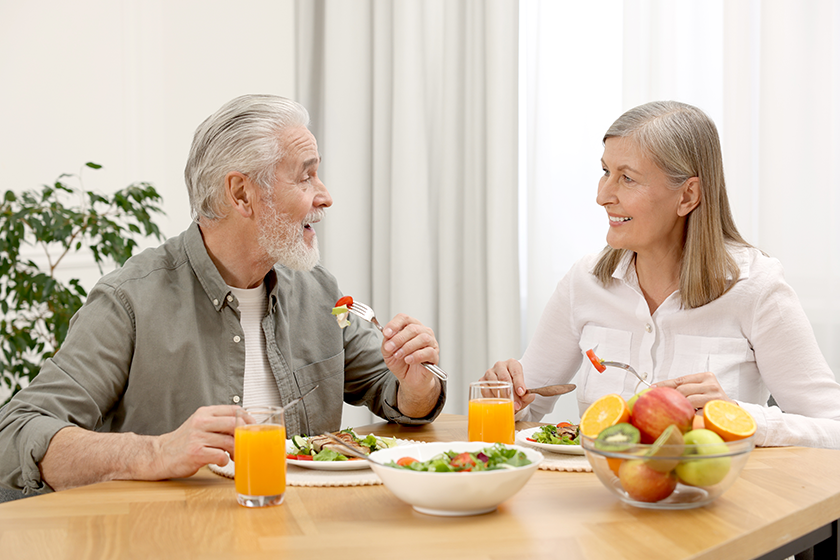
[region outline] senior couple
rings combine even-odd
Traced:
[[[285,416],[289,433],[317,433],[340,429],[342,402],[363,405],[387,421],[410,424],[432,422],[442,410],[447,387],[421,364],[438,362],[438,345],[432,330],[402,313],[387,322],[381,335],[363,320],[339,330],[329,310],[342,295],[336,279],[320,265],[314,225],[333,202],[318,174],[320,157],[305,108],[293,101],[272,95],[244,95],[227,103],[197,127],[185,171],[193,221],[184,233],[140,254],[100,280],[72,321],[65,343],[31,383],[0,410],[0,486],[33,494],[114,479],[156,480],[189,476],[207,464],[225,465],[233,451],[234,411],[242,405],[285,405],[317,384],[318,388]],[[537,421],[553,408],[556,399],[525,395],[525,386],[568,382],[577,375],[580,410],[605,393],[633,394],[633,383],[620,376],[598,376],[583,357],[586,348],[633,365],[657,385],[676,387],[698,408],[711,399],[735,400],[757,418],[757,445],[805,445],[840,448],[840,388],[820,352],[810,326],[777,261],[748,245],[738,234],[729,209],[715,124],[697,108],[675,102],[655,102],[627,111],[607,130],[596,202],[607,210],[607,249],[577,263],[560,282],[522,359],[497,362],[483,377],[513,381],[519,417]],[[779,406],[766,406],[771,392]]]

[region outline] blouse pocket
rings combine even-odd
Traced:
[[[676,335],[674,360],[669,377],[674,378],[695,373],[710,372],[714,373],[725,393],[738,399],[740,382],[740,375],[744,364],[755,362],[754,353],[747,339],[741,338],[693,336],[689,335]]]
[[[585,325],[582,331],[580,342],[580,348],[585,357],[586,350],[592,349],[597,356],[603,360],[630,363],[631,354],[632,332],[591,325]],[[585,358],[576,378],[583,381],[583,399],[578,399],[588,404],[609,393],[623,393],[627,375],[621,370],[616,370],[599,373],[587,357]]]

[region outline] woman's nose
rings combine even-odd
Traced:
[[[600,179],[596,199],[596,203],[603,206],[612,202],[615,202],[615,182],[610,176],[604,176]]]

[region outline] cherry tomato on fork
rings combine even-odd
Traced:
[[[353,303],[353,298],[350,296],[342,296],[336,303],[334,307],[338,307],[345,306],[350,307]]]

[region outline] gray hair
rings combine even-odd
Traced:
[[[281,143],[281,135],[286,129],[309,125],[309,114],[303,106],[291,100],[273,95],[243,95],[230,101],[209,117],[196,129],[185,171],[185,180],[189,195],[192,218],[197,222],[201,217],[213,220],[223,217],[225,176],[230,172],[237,171],[247,175],[264,189],[270,187],[274,183],[276,167],[285,155]]]
[[[697,177],[700,181],[700,203],[687,217],[680,280],[680,289],[683,306],[687,308],[699,307],[719,297],[731,287],[728,278],[738,279],[740,269],[727,250],[726,244],[749,246],[739,233],[732,217],[725,185],[722,155],[717,129],[713,121],[701,110],[688,104],[672,101],[655,101],[633,108],[619,117],[606,132],[603,141],[615,137],[628,138],[667,175],[673,188],[677,188],[690,178]],[[595,269],[596,276],[606,285],[624,254],[624,250],[606,247]]]

